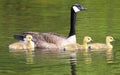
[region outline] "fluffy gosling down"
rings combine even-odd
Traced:
[[[111,36],[106,36],[106,43],[96,43],[88,44],[88,45],[91,50],[106,50],[114,48],[113,47],[111,43],[111,42],[115,41],[113,37]]]
[[[18,50],[16,49],[21,50],[28,50],[30,49],[34,50],[34,46],[35,48],[34,43],[32,40],[33,38],[31,35],[27,35],[25,39],[25,41],[21,41],[17,42],[14,43],[9,45],[9,49],[13,49]]]
[[[83,40],[83,44],[81,45],[77,43],[73,44],[66,45],[64,48],[64,50],[67,50],[71,51],[80,50],[85,51],[83,50],[88,50],[88,45],[86,44],[93,41],[91,37],[87,36],[85,36]]]

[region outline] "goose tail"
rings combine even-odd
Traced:
[[[14,38],[18,40],[24,41],[25,36],[18,34],[16,34],[12,36],[14,37]]]

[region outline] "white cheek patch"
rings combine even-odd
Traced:
[[[76,12],[81,11],[75,6],[73,6],[74,11]]]

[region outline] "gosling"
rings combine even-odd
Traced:
[[[32,42],[33,37],[31,35],[27,35],[25,39],[25,41],[20,41],[9,45],[9,49],[22,50],[34,50],[35,46],[33,40]]]
[[[64,50],[74,51],[78,50],[87,51],[88,49],[88,45],[86,44],[93,41],[91,37],[87,36],[85,36],[83,40],[83,45],[78,44],[78,43],[66,45],[64,48]]]
[[[89,42],[93,42],[92,38],[88,36],[85,36],[83,40],[83,44],[78,46],[79,50],[87,52],[89,49],[88,44]]]
[[[111,36],[106,36],[106,43],[96,43],[88,44],[89,48],[92,50],[111,50],[113,47],[111,43],[111,42],[115,41],[113,37]]]

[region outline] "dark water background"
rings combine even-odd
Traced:
[[[120,25],[119,27],[120,21],[120,1],[118,0],[113,0],[115,1],[109,0],[0,0],[0,75],[71,75],[71,68],[69,58],[70,58],[68,54],[64,53],[59,53],[59,54],[54,52],[52,53],[47,52],[49,53],[40,52],[43,50],[35,50],[35,52],[10,52],[8,48],[8,45],[12,43],[18,41],[13,38],[13,34],[18,34],[23,32],[26,31],[49,32],[54,32],[62,35],[67,37],[69,31],[70,13],[70,9],[71,5],[75,3],[79,3],[85,7],[89,8],[88,9],[87,11],[82,11],[78,13],[77,14],[77,20],[76,27],[77,39],[78,43],[82,44],[82,41],[83,37],[87,35],[92,37],[95,43],[96,42],[105,42],[105,38],[108,34],[114,37],[116,41],[112,43],[114,47],[112,55],[107,55],[106,52],[92,52],[84,54],[85,53],[77,53],[77,57],[76,72],[77,75],[120,75],[120,48],[119,44],[120,40]]]

